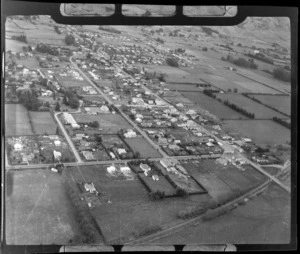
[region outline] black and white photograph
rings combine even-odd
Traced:
[[[232,251],[252,249],[271,250],[296,250],[296,243],[297,111],[298,7],[217,5],[188,5],[123,4],[97,1],[74,3],[2,0],[1,27],[2,72],[1,93],[1,246],[3,253],[16,253],[18,246],[24,246],[30,254],[30,246],[51,246],[50,252],[118,251],[208,251]],[[47,253],[37,247],[37,253]]]

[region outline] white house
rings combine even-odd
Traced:
[[[23,145],[19,143],[15,143],[14,145],[14,149],[15,151],[19,151],[23,149]]]
[[[128,138],[132,138],[137,136],[136,132],[134,132],[134,131],[130,129],[131,130],[129,130],[125,133],[124,134],[125,137]]]
[[[61,145],[61,141],[59,140],[55,140],[54,142],[55,146],[60,146]]]
[[[54,159],[59,160],[61,157],[61,152],[53,150],[55,151],[53,151]]]

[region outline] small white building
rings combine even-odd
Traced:
[[[61,152],[53,150],[55,151],[53,151],[54,159],[59,160],[61,157]]]
[[[54,143],[55,146],[60,146],[61,145],[61,141],[59,140],[55,140]]]
[[[17,151],[21,151],[23,149],[23,145],[19,143],[15,143],[14,146],[14,150]]]

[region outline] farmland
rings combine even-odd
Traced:
[[[14,52],[23,52],[23,46],[25,46],[28,44],[19,41],[8,39],[10,40],[6,39],[5,47],[6,51],[10,50]]]
[[[6,136],[30,135],[33,135],[33,131],[30,122],[27,109],[21,104],[5,104],[5,130]]]
[[[227,107],[220,102],[200,92],[199,93],[183,92],[182,93],[182,94],[192,101],[199,105],[206,110],[222,119],[248,119],[245,116]]]
[[[200,195],[194,195],[183,199],[177,197],[166,199],[163,202],[150,200],[146,189],[138,179],[128,180],[119,176],[114,177],[108,174],[104,166],[98,166],[90,166],[69,168],[72,174],[73,178],[76,182],[88,182],[92,181],[95,185],[96,189],[101,193],[100,196],[101,200],[107,200],[102,202],[99,206],[91,208],[91,211],[104,234],[104,235],[109,242],[113,241],[119,243],[119,238],[142,235],[148,230],[159,228],[164,225],[178,222],[177,214],[179,210],[201,204],[204,206],[212,199],[208,194]],[[111,203],[106,202],[110,199]]]
[[[257,99],[262,103],[269,106],[274,108],[283,113],[288,114],[286,115],[291,115],[291,97],[289,96],[285,96],[267,95],[248,95]]]
[[[27,170],[25,171],[19,171],[9,172],[8,181],[7,185],[9,189],[6,198],[6,240],[7,244],[12,245],[68,244],[71,239],[80,234],[79,228],[75,219],[74,210],[65,193],[64,185],[60,176],[49,171],[41,170]]]
[[[193,84],[177,83],[168,83],[166,87],[171,90],[180,91],[194,91],[198,92],[202,89]]]
[[[100,126],[99,128],[101,128],[103,132],[110,133],[115,133],[122,129],[130,128],[131,126],[121,115],[115,114],[104,114],[93,116],[89,115],[77,114],[73,114],[74,119],[79,123],[87,123],[95,120],[99,122]]]
[[[134,152],[139,152],[141,157],[144,158],[152,157],[156,158],[161,157],[160,153],[153,148],[143,137],[137,137],[133,138],[129,138],[124,140],[133,151]]]
[[[47,133],[48,134],[55,134],[57,130],[57,126],[53,118],[50,113],[51,112],[36,112],[30,111],[29,114],[29,116],[31,120],[33,128],[35,134],[39,135]]]
[[[290,232],[291,228],[290,221],[291,217],[290,196],[276,185],[271,185],[263,194],[248,201],[244,206],[240,206],[229,213],[213,220],[200,223],[198,226],[186,228],[182,231],[159,239],[151,243],[154,244],[185,244],[206,243],[214,244],[227,243],[229,242],[233,244],[286,244],[290,243]],[[257,228],[262,228],[263,230],[257,230]]]
[[[224,94],[218,94],[217,97],[221,99],[223,101],[227,100],[231,103],[237,105],[237,106],[242,108],[251,113],[254,113],[256,119],[272,119],[273,117],[286,118],[288,118],[287,117],[281,114],[254,101],[239,94],[231,93],[228,93]]]
[[[277,144],[281,144],[285,143],[291,139],[290,135],[290,131],[286,128],[276,123],[271,120],[241,120],[237,121],[233,120],[226,120],[223,125],[224,131],[229,132],[229,133],[251,138],[255,143],[260,144],[268,144],[272,145]]]
[[[177,95],[179,96],[165,96],[164,99],[170,103],[173,104],[181,103],[184,104],[195,104],[192,101],[182,95]]]

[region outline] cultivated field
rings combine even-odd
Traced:
[[[121,115],[115,114],[109,114],[93,115],[73,114],[74,119],[79,123],[85,123],[94,121],[98,121],[100,125],[99,128],[101,128],[103,133],[115,133],[122,129],[130,128],[131,126]]]
[[[54,244],[68,244],[69,240],[80,234],[79,228],[75,219],[73,208],[66,195],[62,178],[57,174],[47,170],[32,170],[9,172],[10,176],[8,176],[7,185],[8,190],[5,203],[6,205],[6,242],[10,245],[34,245],[45,244],[49,245]]]
[[[153,148],[148,142],[147,140],[146,140],[142,137],[137,137],[133,138],[128,138],[124,140],[133,151],[134,152],[139,152],[142,159],[143,158],[148,158],[148,157],[152,158],[157,158],[161,157],[160,153]]]
[[[182,94],[190,100],[199,105],[204,109],[217,116],[222,119],[248,119],[245,116],[231,109],[215,99],[208,96],[200,92],[199,93],[191,92],[182,92]]]
[[[256,119],[272,119],[273,117],[286,118],[288,118],[286,116],[273,110],[246,97],[242,95],[233,93],[227,93],[225,94],[218,94],[217,97],[221,99],[223,101],[228,100],[229,102],[234,104],[244,109],[249,112],[254,113]]]
[[[265,191],[261,195],[250,200],[243,206],[241,206],[225,215],[210,221],[201,222],[199,225],[187,228],[177,233],[159,239],[153,242],[153,244],[196,244],[203,243],[219,244],[223,243],[225,244],[229,242],[233,244],[286,244],[290,243],[290,226],[291,213],[290,196],[286,192],[276,185],[274,184]]]
[[[255,98],[262,102],[264,104],[272,107],[275,108],[281,112],[287,114],[287,115],[291,115],[291,97],[289,96],[285,96],[267,95],[250,95],[250,96]]]
[[[292,138],[290,137],[291,133],[290,130],[278,124],[271,120],[241,120],[237,121],[233,120],[224,120],[223,130],[234,135],[240,135],[244,137],[248,137],[252,139],[255,143],[260,144],[268,144],[272,145],[277,144],[284,144]]]
[[[33,129],[35,134],[40,135],[44,134],[46,133],[50,135],[52,134],[56,134],[57,126],[57,125],[50,113],[51,112],[36,112],[30,111],[29,113],[29,117],[31,118]]]
[[[30,123],[27,109],[21,104],[5,104],[5,135],[8,136],[29,135],[33,135],[32,127]]]

